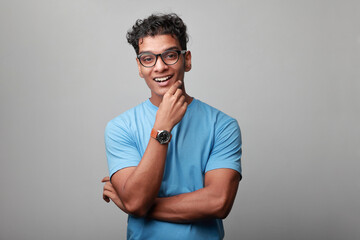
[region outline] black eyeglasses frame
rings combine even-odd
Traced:
[[[188,51],[186,50],[167,50],[160,54],[155,54],[146,52],[141,54],[137,55],[137,57],[141,65],[148,68],[154,67],[156,64],[159,56],[165,65],[173,65],[177,63],[179,59],[181,54],[184,54]],[[169,52],[172,51],[177,52],[178,56],[177,60],[173,63],[171,64],[167,64],[164,60],[162,56],[165,53]],[[155,61],[153,65],[151,66],[146,66],[142,63],[140,59],[144,54],[149,54],[155,56]]]

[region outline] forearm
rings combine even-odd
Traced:
[[[206,219],[223,218],[227,215],[227,211],[226,207],[224,203],[224,199],[217,195],[212,193],[210,189],[204,188],[190,193],[186,193],[175,196],[163,198],[157,198],[155,201],[153,206],[149,212],[148,217],[163,221],[176,222],[189,222]]]
[[[222,219],[227,217],[231,209],[236,196],[239,182],[241,178],[239,173],[231,169],[218,169],[216,170],[210,171],[205,174],[205,187],[193,192],[181,194],[175,196],[163,198],[157,198],[148,214],[148,217],[163,221],[176,222],[190,222],[205,219],[211,219],[218,218]]]
[[[112,177],[112,182],[124,205],[128,212],[138,215],[143,215],[149,209],[156,197],[160,188],[164,170],[167,150],[167,145],[162,145],[154,139],[150,138],[147,148],[139,164],[131,173],[123,183],[123,185],[116,183],[117,178]]]

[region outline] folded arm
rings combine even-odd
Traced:
[[[241,176],[237,171],[230,169],[218,169],[209,171],[205,175],[205,184],[203,188],[193,192],[181,194],[175,196],[162,198],[156,198],[150,210],[147,214],[147,217],[163,221],[174,222],[188,222],[205,219],[224,218],[228,215],[231,209],[237,192],[238,186]],[[127,213],[129,213],[126,209],[109,181],[108,177],[103,179],[105,183],[103,197],[105,201],[109,202],[109,198],[122,210]]]
[[[164,198],[157,198],[154,203],[153,206],[148,214],[148,217],[163,221],[174,222],[186,222],[207,219],[211,219],[218,218],[223,219],[227,217],[231,209],[237,192],[238,186],[241,176],[237,171],[230,169],[217,169],[209,171],[205,175],[205,183],[204,188],[192,192]]]

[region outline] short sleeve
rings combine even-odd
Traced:
[[[241,175],[241,163],[242,147],[241,134],[239,126],[235,118],[230,120],[220,126],[215,130],[215,138],[213,147],[205,169],[205,172],[215,169],[222,168],[229,168],[238,171]]]
[[[109,171],[110,178],[116,172],[121,169],[128,167],[137,166],[141,159],[141,157],[135,142],[131,136],[129,127],[126,126],[124,122],[118,121],[119,122],[111,121],[107,125],[105,131],[105,141],[106,153]]]

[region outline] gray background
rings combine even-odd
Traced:
[[[45,239],[124,239],[126,231],[126,215],[117,210],[113,204],[107,204],[102,200],[100,179],[108,174],[103,139],[104,127],[110,119],[145,100],[150,95],[146,85],[138,76],[134,50],[126,43],[125,34],[137,18],[143,18],[154,12],[177,12],[188,25],[190,37],[189,47],[193,56],[193,70],[186,75],[188,93],[238,119],[243,135],[243,177],[231,215],[225,220],[226,239],[360,239],[360,180],[359,176],[360,144],[360,2],[355,0],[329,1],[253,1],[112,1],[39,1],[14,1],[0,1],[0,115],[0,158],[0,240]]]

